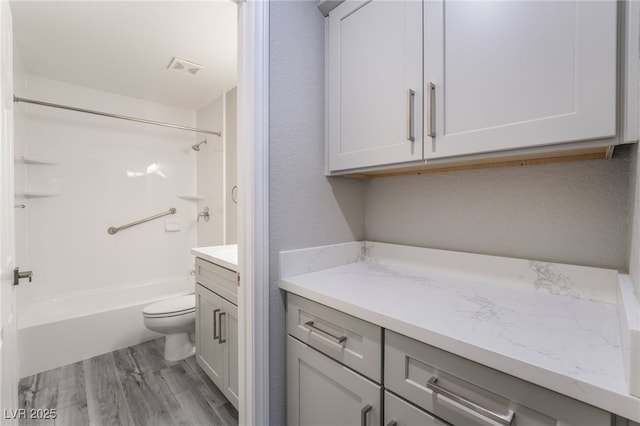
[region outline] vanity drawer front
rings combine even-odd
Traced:
[[[487,412],[481,413],[469,407],[466,401],[474,403],[490,412],[508,418],[511,410],[517,426],[597,426],[610,425],[612,420],[609,413],[589,405],[506,374],[387,330],[385,334],[385,361],[384,370],[385,386],[390,390],[442,419],[455,425],[492,425],[509,424],[500,421]],[[436,383],[427,384],[435,379]]]
[[[236,272],[230,270],[199,258],[195,258],[196,282],[200,284],[236,305],[238,304],[237,297],[237,276]]]
[[[312,347],[379,383],[382,377],[382,348],[381,343],[382,329],[378,326],[293,294],[288,293],[287,328],[289,334]]]
[[[437,419],[425,411],[401,399],[388,391],[384,392],[384,420],[383,425],[404,426],[413,426],[417,425],[426,426],[447,426],[447,424]]]

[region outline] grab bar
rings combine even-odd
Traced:
[[[125,225],[118,227],[108,227],[108,233],[112,235],[117,233],[119,231],[139,224],[159,218],[167,215],[174,214],[178,211],[174,208],[170,208],[168,211],[160,213],[156,215],[145,218]]]

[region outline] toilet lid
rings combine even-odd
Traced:
[[[163,315],[173,315],[181,313],[187,313],[195,310],[195,294],[191,294],[189,295],[181,296],[167,299],[148,305],[143,310],[143,314],[156,316]]]

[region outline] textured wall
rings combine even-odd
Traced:
[[[285,320],[283,296],[278,288],[278,251],[347,241],[364,238],[364,183],[356,180],[324,177],[324,21],[314,2],[277,1],[270,3],[270,203],[270,383],[270,420],[272,425],[285,425]]]
[[[630,245],[628,265],[630,274],[635,285],[636,293],[640,298],[640,181],[640,156],[638,152],[638,145],[634,144],[631,148],[632,152],[631,159],[630,183],[629,188],[629,221]]]
[[[506,168],[377,179],[369,181],[366,196],[366,236],[368,240],[505,256],[518,257],[626,270],[628,245],[627,210],[629,191],[628,179],[631,147],[623,146],[617,149],[613,160],[607,161],[594,161],[511,168]]]

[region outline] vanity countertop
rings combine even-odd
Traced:
[[[204,247],[192,248],[191,253],[195,256],[236,272],[238,268],[238,244],[233,244],[231,245],[225,245]]]
[[[617,271],[602,269],[368,242],[354,242],[280,253],[280,288],[399,333],[635,421],[640,421],[640,398],[630,395],[625,365],[624,336],[619,320],[619,288],[622,284]]]

